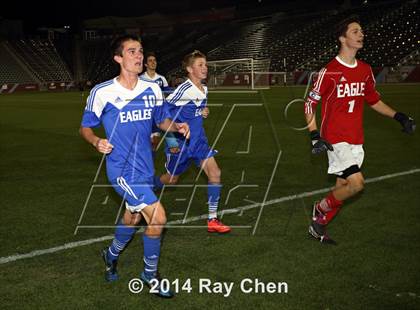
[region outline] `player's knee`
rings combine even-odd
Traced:
[[[151,222],[154,225],[160,226],[161,225],[165,225],[167,221],[166,214],[166,213],[162,205],[159,202],[159,205],[153,214]]]
[[[209,180],[213,181],[214,182],[219,182],[221,178],[221,169],[217,166],[210,169],[209,170]]]
[[[356,184],[356,188],[358,192],[362,191],[364,188],[364,183],[365,185],[364,179],[360,179]]]
[[[170,178],[169,176],[168,183],[170,185],[176,185],[178,183],[179,177],[175,176],[171,176]]]
[[[165,214],[157,214],[153,219],[153,220],[148,226],[147,231],[147,235],[152,236],[159,236],[161,235],[165,225],[166,225],[167,221],[166,216]]]
[[[350,190],[352,194],[355,194],[362,191],[364,188],[364,179],[362,178],[359,178],[352,180],[348,183]]]
[[[159,212],[156,217],[154,222],[155,222],[156,225],[162,225],[162,226],[166,224],[167,222],[167,220],[165,212]]]
[[[137,224],[134,219],[129,218],[131,219],[127,220],[124,221],[125,226],[135,226]]]

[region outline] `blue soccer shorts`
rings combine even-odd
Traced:
[[[194,162],[198,168],[200,165],[201,161],[215,156],[219,151],[211,149],[208,144],[202,144],[194,148],[194,152],[191,152],[188,147],[182,148],[180,152],[175,154],[168,151],[166,151],[167,161],[166,159],[165,167],[169,175],[180,175],[188,169],[192,162]]]
[[[153,178],[144,178],[133,176],[125,175],[117,178],[111,182],[112,185],[115,190],[126,202],[126,207],[131,213],[139,212],[147,206],[152,204],[158,201],[158,199],[153,191]]]

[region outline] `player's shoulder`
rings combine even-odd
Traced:
[[[179,102],[181,98],[183,98],[190,97],[191,93],[189,92],[193,89],[193,85],[192,82],[188,79],[183,82],[184,83],[179,84],[176,88],[167,98],[168,103],[179,105],[184,105],[187,101],[183,100]]]
[[[358,59],[357,60],[357,64],[363,67],[367,67],[370,68],[371,66],[369,64],[362,60]]]
[[[153,90],[158,89],[160,90],[160,86],[154,81],[144,77],[140,76],[139,77],[139,82],[145,86],[146,87],[151,87]]]
[[[114,79],[112,79],[95,85],[90,91],[90,93],[87,99],[87,105],[86,109],[92,111],[94,105],[98,104],[107,100],[107,96],[109,96],[110,92],[109,90],[114,89],[112,88],[116,85],[114,83]]]
[[[339,69],[342,65],[338,58],[337,57],[333,57],[324,67],[324,68],[326,71],[333,72]]]
[[[156,82],[152,80],[143,74],[138,77],[138,78],[141,84],[142,83],[147,84],[149,83],[150,85],[152,84],[156,84]]]
[[[173,94],[177,94],[181,95],[185,93],[190,91],[193,87],[193,86],[192,82],[188,79],[183,82],[184,83],[179,84],[173,93]]]
[[[360,69],[366,70],[366,71],[370,72],[372,69],[370,65],[364,61],[357,59],[357,63],[359,67],[360,65]]]
[[[317,74],[314,76],[318,79],[323,80],[324,77],[327,76],[332,75],[330,74],[337,71],[337,63],[334,58],[318,70]]]
[[[143,73],[139,75],[139,79],[140,78],[147,80],[152,80],[146,75],[146,71],[144,72]]]
[[[115,87],[115,83],[114,79],[113,79],[102,82],[96,85],[91,89],[89,97],[89,101],[92,102],[99,98],[106,99],[107,94]]]
[[[113,86],[114,84],[114,78],[109,80],[108,80],[95,85],[91,90],[91,93],[95,93],[103,91]]]
[[[193,83],[192,85],[192,82],[188,79],[186,80],[177,86],[177,89],[183,89],[192,87]]]

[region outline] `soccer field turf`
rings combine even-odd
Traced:
[[[87,93],[31,93],[0,96],[1,186],[0,309],[50,309],[165,309],[420,309],[420,190],[420,134],[409,136],[402,133],[399,124],[365,107],[365,157],[363,173],[370,181],[362,194],[346,202],[342,211],[329,227],[329,232],[340,244],[335,247],[321,245],[307,236],[312,202],[325,194],[316,191],[334,185],[334,179],[326,175],[326,155],[315,157],[310,154],[310,144],[307,132],[291,129],[304,125],[302,104],[291,105],[286,118],[283,110],[290,101],[303,96],[304,88],[290,87],[267,90],[256,93],[210,93],[211,115],[205,122],[209,140],[219,152],[216,158],[222,170],[223,194],[220,210],[227,210],[222,220],[234,228],[228,236],[209,235],[200,216],[206,214],[205,178],[193,166],[180,180],[180,187],[165,189],[161,196],[169,221],[163,242],[160,273],[171,281],[178,279],[181,285],[191,278],[191,292],[180,291],[173,300],[163,300],[144,291],[139,294],[130,293],[128,286],[130,279],[138,277],[143,264],[139,233],[121,256],[119,264],[120,281],[106,284],[103,275],[104,266],[99,253],[111,240],[93,242],[95,238],[111,235],[121,202],[109,187],[101,162],[101,156],[77,135]],[[383,100],[395,108],[420,120],[420,85],[388,85],[379,87]],[[264,282],[287,282],[287,293],[281,285],[281,293],[246,293],[241,291],[241,281],[247,278]],[[199,292],[199,279],[233,283],[231,294],[226,297],[219,293]],[[74,243],[74,247],[45,253],[33,251],[49,249],[84,240],[91,244]],[[164,173],[164,155],[160,150],[156,164],[157,173]]]

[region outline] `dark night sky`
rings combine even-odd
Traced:
[[[147,1],[139,0],[116,0],[108,1],[88,0],[84,1],[76,0],[21,1],[17,0],[10,0],[2,4],[2,9],[0,12],[0,16],[7,19],[19,19],[33,26],[62,26],[65,24],[73,24],[85,19],[110,15],[115,16],[141,16],[155,12],[166,13],[166,14],[173,13],[179,14],[183,12],[189,12],[203,9],[220,8],[230,6],[248,7],[259,6],[270,4],[277,4],[280,6],[286,3],[293,3],[299,1],[302,3],[313,2],[312,0],[294,0],[203,0],[151,0]],[[333,2],[338,3],[346,0],[329,0],[321,2]]]
[[[258,5],[262,4],[257,0],[212,0],[214,1],[204,0],[200,1],[194,0],[167,0],[161,1],[155,0],[144,1],[140,0],[134,1],[104,1],[100,1],[96,0],[92,1],[65,1],[61,0],[53,1],[32,1],[24,2],[13,0],[7,1],[7,8],[0,11],[0,16],[7,19],[16,19],[23,20],[26,26],[30,25],[33,27],[45,26],[58,27],[66,24],[73,25],[85,19],[110,15],[115,16],[141,16],[155,12],[168,13],[177,13],[188,12],[215,7],[217,8],[235,5],[243,6]],[[272,3],[277,1],[269,0],[260,0],[266,3]]]
[[[311,0],[200,0],[151,0],[147,1],[139,0],[118,0],[108,1],[90,0],[82,1],[78,0],[34,1],[28,1],[10,0],[2,4],[4,6],[0,12],[0,17],[7,19],[12,19],[23,20],[25,31],[32,31],[41,26],[52,27],[62,27],[69,24],[73,28],[85,19],[107,16],[140,16],[149,14],[155,12],[166,14],[179,14],[207,9],[234,6],[241,8],[252,8],[272,4],[280,7],[288,3],[299,3],[303,9],[307,3],[320,3],[334,6],[339,5],[345,2],[361,2],[364,0],[325,0],[321,1]],[[371,2],[380,0],[368,0]]]

